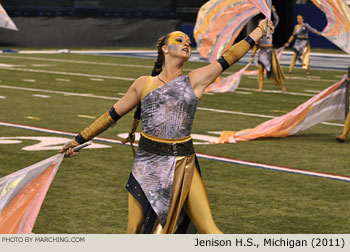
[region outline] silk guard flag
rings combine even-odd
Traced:
[[[32,230],[46,194],[64,156],[63,154],[58,154],[49,158],[25,168],[0,179],[0,234],[29,234]]]
[[[234,74],[221,80],[221,78],[219,78],[204,91],[207,93],[211,92],[214,93],[219,93],[234,92],[238,87],[239,86],[242,75],[258,75],[258,70],[247,70],[251,64],[252,63],[249,63],[240,70]],[[282,47],[278,49],[277,48],[276,52],[279,62],[281,58],[284,50],[284,47]],[[266,71],[265,69],[265,73],[266,75]]]
[[[8,15],[0,3],[0,27],[4,28],[18,31],[17,27]]]
[[[259,8],[257,9],[267,17],[265,18],[271,19],[271,12],[272,0],[247,0],[256,7]]]
[[[194,29],[194,37],[197,43],[197,48],[202,58],[208,58],[210,62],[212,62],[219,58],[227,48],[231,46],[245,25],[251,18],[259,13],[259,10],[247,0],[210,0],[203,5],[199,10]]]
[[[252,63],[248,63],[247,65],[243,67],[240,71],[236,72],[234,75],[227,77],[222,80],[220,79],[215,82],[211,85],[205,90],[206,93],[211,92],[215,93],[219,93],[234,92],[238,87],[242,76],[246,70],[251,64]]]
[[[346,0],[311,0],[326,16],[327,20],[327,24],[323,31],[322,30],[322,35],[350,55],[350,9],[345,1]]]
[[[239,141],[247,141],[259,138],[274,137],[285,137],[293,135],[321,122],[335,120],[345,120],[345,110],[347,105],[346,90],[346,86],[348,82],[345,75],[341,80],[313,97],[290,112],[282,116],[274,118],[259,125],[252,129],[247,129],[239,131],[223,131],[219,139],[219,143],[233,143]]]
[[[0,234],[29,234],[31,233],[45,197],[50,186],[65,155],[60,153],[37,163],[20,170],[0,179]],[[75,148],[72,150],[77,151],[91,144],[91,140]]]
[[[252,1],[246,0],[210,0],[201,7],[198,13],[196,23],[194,29],[194,37],[197,43],[197,48],[201,56],[208,59],[212,62],[219,58],[233,43],[248,21],[261,11],[265,15],[270,18],[271,14],[271,0],[256,0]],[[209,87],[207,88],[206,92],[234,92],[240,83],[241,76],[248,67],[246,66],[237,73],[222,80],[220,77]]]

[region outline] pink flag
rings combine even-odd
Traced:
[[[312,126],[325,121],[338,120],[344,120],[345,116],[346,99],[346,75],[341,80],[313,97],[290,112],[282,116],[270,120],[260,124],[252,129],[247,129],[239,131],[223,131],[220,137],[219,143],[228,143],[240,141],[247,141],[259,138],[274,137],[284,137],[293,135]]]
[[[31,233],[45,196],[63,159],[63,154],[58,154],[49,158],[25,168],[0,179],[0,234],[27,234]]]
[[[247,0],[253,5],[262,13],[269,19],[271,19],[271,10],[272,0]]]
[[[251,18],[259,13],[257,8],[247,0],[210,0],[201,7],[198,13],[196,23],[194,29],[194,37],[197,43],[197,48],[201,56],[208,59],[212,62],[219,58],[227,48],[231,46],[245,25]]]
[[[248,63],[247,65],[242,68],[241,69],[241,70],[237,72],[233,75],[227,77],[223,79],[224,80],[219,79],[207,88],[205,91],[206,92],[220,93],[233,92],[238,88],[242,76],[246,71],[246,70],[251,64],[252,63]]]
[[[333,43],[340,48],[349,54],[350,54],[350,8],[346,4],[345,0],[311,0],[319,9],[325,13],[327,20],[327,25],[322,32],[322,35]]]

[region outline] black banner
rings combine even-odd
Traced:
[[[45,18],[18,17],[13,19],[19,31],[6,30],[0,28],[0,46],[18,46],[41,47],[99,47],[104,46],[108,47],[131,46],[155,46],[159,37],[172,31],[181,29],[180,21],[174,20],[140,19],[108,18],[73,18],[67,17]]]

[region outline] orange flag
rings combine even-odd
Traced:
[[[247,141],[259,138],[274,137],[287,137],[295,134],[321,122],[335,120],[345,120],[346,98],[346,83],[347,83],[345,75],[341,80],[313,97],[290,112],[282,116],[264,122],[252,129],[247,129],[239,131],[223,131],[219,139],[219,143],[232,143],[240,141]]]
[[[31,233],[45,196],[63,159],[63,154],[58,154],[49,158],[18,171],[0,179],[0,234],[27,234]]]

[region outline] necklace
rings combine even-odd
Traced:
[[[158,76],[160,75],[157,76],[159,80],[165,84],[167,84]]]

